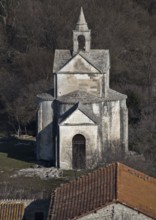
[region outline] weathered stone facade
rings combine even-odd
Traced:
[[[120,147],[124,152],[128,151],[128,114],[126,104],[126,96],[109,88],[109,75],[110,65],[109,50],[91,49],[91,33],[85,20],[82,8],[81,10],[80,16],[73,34],[73,50],[56,50],[55,54],[53,71],[54,79],[54,94],[42,94],[38,95],[39,104],[38,115],[38,138],[37,159],[49,161],[55,166],[65,169],[92,167],[100,161],[101,161],[106,152],[111,148]],[[84,48],[79,48],[79,36],[83,36],[85,41],[84,44]]]
[[[136,210],[128,208],[128,207],[118,203],[119,204],[113,203],[115,204],[111,204],[103,208],[98,210],[93,213],[87,214],[86,216],[78,218],[78,219],[83,220],[118,220],[151,220],[153,219],[149,217],[141,213],[140,213]]]

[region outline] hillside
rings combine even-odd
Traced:
[[[89,27],[92,31],[92,48],[102,48],[110,50],[111,62],[111,87],[118,91],[128,95],[127,103],[129,110],[129,148],[136,151],[140,154],[143,154],[147,160],[151,160],[154,169],[156,165],[156,61],[156,27],[155,23],[156,19],[156,5],[155,0],[144,1],[138,0],[111,0],[107,1],[93,0],[80,0],[78,1],[66,0],[65,5],[63,0],[54,1],[46,0],[6,0],[0,2],[0,105],[0,120],[1,124],[0,131],[1,136],[7,136],[24,133],[35,135],[36,129],[36,111],[37,107],[36,94],[52,89],[53,85],[52,71],[54,52],[56,48],[62,49],[72,48],[72,31],[78,18],[80,7],[83,7]]]

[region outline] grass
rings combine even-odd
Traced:
[[[16,139],[10,139],[12,140],[8,140],[0,141],[0,169],[3,170],[7,171],[15,169],[27,168],[33,165],[34,165],[35,157],[35,143],[32,141],[23,141]]]
[[[14,199],[29,198],[45,198],[49,197],[52,191],[53,190],[62,183],[66,182],[68,180],[65,178],[61,179],[43,180],[42,180],[38,177],[29,178],[27,177],[22,177],[20,176],[15,178],[11,178],[12,175],[17,171],[24,168],[29,168],[34,166],[35,164],[35,153],[36,145],[35,141],[29,140],[21,140],[14,138],[10,139],[0,139],[0,198],[3,199],[10,198]]]
[[[61,184],[67,182],[80,176],[88,173],[91,170],[80,170],[82,171],[67,170],[63,172],[63,178],[56,178],[49,180],[42,180],[38,177],[27,177],[19,176],[15,178],[10,177],[15,174],[19,170],[25,168],[29,168],[34,166],[36,162],[35,156],[36,146],[36,142],[33,140],[21,140],[16,138],[6,139],[1,138],[0,141],[0,199],[41,199],[50,197],[52,191]],[[149,166],[151,173],[155,172],[155,170],[152,170],[153,165],[149,164],[145,161],[141,163],[147,165],[148,171],[147,175],[149,172]],[[132,159],[131,163],[134,161]],[[136,169],[136,164],[135,167]]]
[[[87,170],[76,171],[72,170],[68,170],[63,172],[64,178],[56,178],[49,180],[42,180],[38,177],[27,177],[19,176],[15,178],[10,177],[15,174],[20,169],[33,167],[35,164],[35,158],[36,142],[33,140],[22,140],[15,138],[10,139],[0,139],[0,199],[30,199],[34,198],[39,199],[50,197],[52,191],[61,184],[73,179],[88,172]]]

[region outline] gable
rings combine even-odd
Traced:
[[[143,214],[138,212],[137,210],[133,209],[130,208],[123,204],[117,203],[111,203],[102,208],[94,209],[97,210],[92,212],[83,214],[77,219],[82,220],[94,219],[99,220],[105,219],[109,220],[112,219],[112,212],[113,214],[113,219],[122,220],[128,220],[132,219],[139,220],[152,220],[151,218]]]
[[[147,215],[152,217],[156,217],[156,179],[146,175],[145,174],[126,166],[122,164],[118,163],[118,172],[117,177],[118,181],[117,185],[118,191],[117,195],[119,203],[126,204],[130,207],[132,208],[136,208],[141,212]]]
[[[59,124],[63,125],[68,124],[72,125],[72,124],[76,125],[74,124],[80,124],[78,125],[83,124],[95,124],[92,120],[81,111],[78,109],[76,110],[64,120]]]
[[[86,60],[89,59],[90,61],[94,66],[96,68],[102,72],[106,72],[110,67],[109,50],[97,49],[91,49],[88,53],[84,53],[83,51],[78,52],[85,58],[86,56]],[[70,50],[56,49],[55,52],[54,63],[53,68],[53,72],[58,72],[70,59],[71,61],[72,55]]]
[[[141,220],[141,217],[147,216],[151,217],[148,219],[156,219],[156,179],[146,175],[123,164],[118,163],[114,163],[108,165],[80,178],[76,179],[69,183],[57,188],[52,196],[51,200],[51,204],[49,215],[49,220],[65,220],[74,218],[81,219],[82,214],[87,215],[92,212],[102,209],[107,206],[108,208],[110,203],[120,203],[120,205],[117,205],[117,214],[121,206],[121,215],[124,209],[126,214],[131,208],[132,217],[135,213],[135,210],[142,214],[140,218],[137,218],[137,213],[135,219]],[[134,200],[133,198],[137,198]]]
[[[78,54],[72,58],[67,64],[64,64],[66,65],[57,72],[60,73],[65,72],[78,73],[99,73],[99,71],[92,65],[86,60],[81,56]]]

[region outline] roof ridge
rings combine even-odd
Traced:
[[[83,53],[83,51],[78,51],[80,52],[79,54],[82,54],[88,60],[89,58],[89,60],[92,64],[93,65],[103,73],[104,72],[108,70],[109,67],[110,69],[109,56],[109,50],[101,49],[90,49],[90,51],[86,53]],[[53,69],[53,73],[55,73],[59,72],[68,61],[73,58],[73,55],[72,50],[60,49],[56,49],[55,51],[54,62]],[[79,53],[75,53],[74,56],[78,54]]]
[[[142,177],[141,172],[133,169],[122,163],[118,162],[113,162],[115,163],[108,164],[83,175],[80,177],[62,185],[55,190],[54,195],[57,199],[52,199],[54,203],[52,210],[49,215],[49,220],[59,220],[80,218],[82,215],[86,215],[106,206],[113,203],[119,203],[126,206],[138,211],[143,214],[150,217],[155,218],[156,214],[155,209],[155,197],[156,189],[155,185],[144,182],[141,179],[133,178],[130,173],[132,172],[132,175],[137,174],[138,178]],[[147,192],[147,201],[143,199],[145,197],[140,192]],[[143,173],[143,177],[149,177],[149,176]],[[151,177],[149,180],[153,179],[155,178]],[[137,192],[139,193],[132,193]]]
[[[69,181],[69,182],[61,184],[61,185],[54,190],[55,191],[56,191],[63,186],[71,184],[73,182],[75,182],[82,178],[86,177],[84,176],[89,176],[98,171],[99,170],[104,170],[111,166],[111,167],[115,166],[117,175],[116,177],[118,177],[119,173],[119,165],[120,167],[122,166],[128,168],[130,170],[134,170],[134,171],[144,175],[145,176],[149,177],[153,179],[154,179],[156,185],[156,180],[155,178],[143,173],[143,172],[136,170],[135,169],[128,166],[120,162],[115,162],[113,163],[106,164],[104,167],[99,167],[99,168],[92,171],[88,173],[82,175],[74,179]]]
[[[66,65],[70,63],[70,61],[72,61],[75,57],[79,55],[81,57],[89,64],[93,67],[100,73],[102,73],[101,70],[98,69],[85,55],[82,51],[78,51],[75,55],[70,58],[64,65],[65,66],[62,66],[60,70],[57,72],[61,72],[59,71],[64,68]]]
[[[91,113],[91,109],[89,109],[89,107],[84,105],[83,103],[79,102],[78,104],[78,108],[77,109],[79,110],[87,117],[96,124],[97,124],[97,119],[95,118],[96,116],[92,111]],[[91,115],[92,114],[92,117]]]
[[[85,106],[85,105],[80,102],[78,102],[73,106],[61,116],[60,117],[59,124],[63,123],[63,122],[77,111],[81,112],[81,114],[88,118],[91,122],[92,120],[92,123],[97,124],[98,122],[98,121],[95,114],[93,112],[89,112],[92,110],[90,108]]]
[[[104,170],[111,166],[112,168],[115,164],[116,166],[116,162],[112,163],[110,163],[105,165],[104,167],[100,167],[94,170],[93,170],[90,172],[77,177],[75,179],[68,181],[70,182],[64,183],[63,183],[54,190],[54,192],[61,188],[63,187],[61,186],[65,186],[71,184],[73,182],[79,181],[79,179],[81,179],[87,176],[91,176],[91,175],[99,170]]]
[[[63,66],[55,73],[59,73],[61,69],[62,70],[67,64],[69,64],[72,59],[76,57],[78,53],[76,54],[73,56],[72,55],[68,61],[67,59],[67,62],[63,64]]]
[[[0,203],[5,202],[19,202],[17,203],[21,202],[30,201],[34,201],[37,199],[0,199]]]
[[[127,95],[117,91],[113,89],[109,88],[107,91],[107,92],[111,92],[118,95],[123,95],[121,96],[127,97]]]
[[[85,60],[87,61],[85,62],[87,62],[97,70],[101,73],[102,73],[101,70],[100,70],[86,57],[83,53],[82,55],[82,51],[81,50],[78,54]]]

